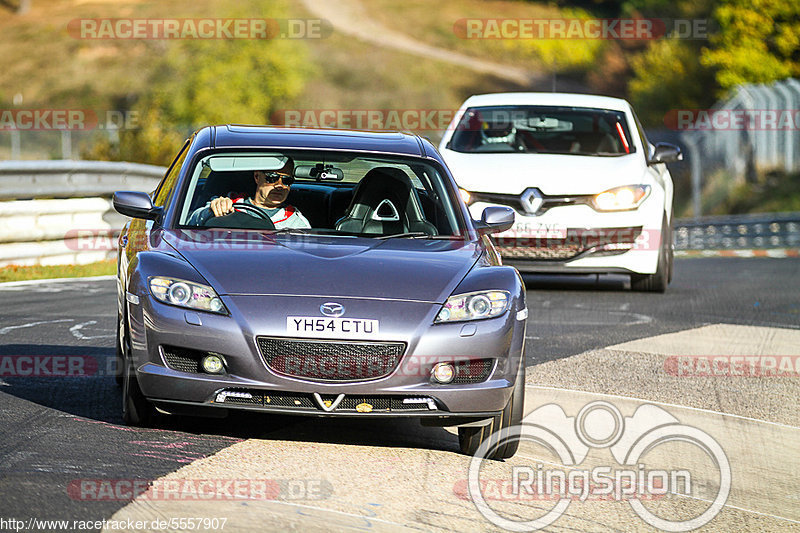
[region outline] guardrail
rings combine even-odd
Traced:
[[[79,230],[87,230],[95,234],[113,238],[126,220],[114,211],[110,199],[113,192],[119,190],[152,191],[165,172],[163,167],[121,162],[67,161],[0,161],[0,201],[0,211],[0,266],[12,264],[52,264],[85,263],[115,257],[115,252],[111,246],[88,246],[85,238],[78,238]],[[674,242],[676,250],[716,250],[800,248],[800,212],[751,215],[738,215],[675,220]]]
[[[0,200],[12,200],[42,198],[109,197],[117,190],[127,190],[152,191],[167,170],[159,166],[122,162],[56,160],[52,161],[0,161]]]
[[[113,210],[110,198],[115,190],[153,191],[167,169],[162,167],[122,162],[68,161],[0,161],[0,201],[0,213],[0,265],[61,264],[82,264],[116,257],[115,251],[108,246],[100,247],[86,246],[85,240],[77,237],[79,230],[90,230],[95,233],[117,234],[126,219]]]
[[[695,219],[679,219],[675,221],[674,234],[675,250],[722,250],[747,249],[800,248],[800,211],[799,212],[781,213],[746,215],[708,216]]]

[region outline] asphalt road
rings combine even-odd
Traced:
[[[405,449],[409,460],[429,449],[455,456],[458,439],[442,428],[423,428],[413,422],[380,422],[373,424],[287,417],[239,416],[222,421],[194,420],[170,420],[165,428],[157,430],[132,429],[120,425],[120,391],[106,371],[113,352],[115,312],[115,284],[112,279],[9,286],[0,286],[0,356],[29,355],[81,355],[97,362],[97,375],[89,377],[0,377],[0,518],[94,520],[111,517],[130,501],[110,497],[100,501],[87,501],[71,490],[77,480],[96,479],[153,480],[251,438],[286,444],[289,450],[311,443],[355,451],[364,446],[395,450],[401,461]],[[545,363],[569,365],[571,356],[630,341],[717,323],[800,329],[800,260],[710,258],[677,260],[673,283],[665,295],[628,292],[625,278],[564,278],[526,276],[529,311],[527,354],[529,368]]]

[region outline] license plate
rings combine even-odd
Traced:
[[[514,238],[531,238],[554,239],[565,239],[567,236],[567,229],[565,225],[552,223],[552,224],[537,222],[517,222],[511,229],[498,235],[499,237]]]
[[[374,319],[317,317],[291,316],[287,318],[287,333],[303,337],[332,338],[352,339],[377,338],[379,334],[379,321]]]

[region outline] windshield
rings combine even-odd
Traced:
[[[611,156],[625,155],[634,151],[624,112],[604,109],[563,107],[525,106],[499,106],[495,107],[474,107],[467,110],[458,125],[448,146],[451,150],[469,153],[536,153]]]
[[[179,226],[185,228],[232,228],[380,238],[458,238],[466,233],[456,204],[443,176],[433,165],[417,159],[331,152],[289,151],[263,152],[217,152],[200,160],[194,168],[180,209]]]

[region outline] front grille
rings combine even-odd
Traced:
[[[483,202],[508,206],[517,211],[520,215],[527,216],[533,214],[540,215],[552,208],[566,206],[585,204],[589,204],[593,196],[589,195],[559,196],[550,196],[542,195],[542,203],[535,213],[530,213],[522,201],[522,192],[519,195],[511,194],[477,192],[470,192],[471,202]]]
[[[258,337],[257,343],[266,364],[271,370],[279,374],[316,381],[357,381],[375,379],[389,375],[398,365],[406,347],[405,343],[351,341],[347,342],[323,340],[306,340],[270,337]]]
[[[583,250],[580,244],[555,244],[552,246],[518,246],[512,243],[503,243],[502,245],[498,244],[497,249],[498,253],[504,258],[515,259],[554,260],[563,260],[570,259],[581,253]],[[514,239],[503,239],[507,241]]]
[[[469,361],[455,362],[456,374],[452,384],[462,384],[479,383],[485,381],[489,376],[492,370],[494,361],[493,359],[474,359]]]
[[[529,237],[496,237],[495,242],[497,251],[503,258],[516,259],[563,261],[572,259],[587,252],[602,255],[611,255],[625,252],[634,247],[634,243],[642,231],[642,227],[629,227],[627,228],[569,229],[565,238]]]
[[[162,349],[167,366],[172,369],[183,372],[192,373],[201,373],[202,371],[200,362],[202,358],[206,353],[200,351],[170,346],[163,346]]]
[[[264,393],[262,396],[263,406],[269,406],[290,408],[311,409],[318,407],[309,395],[285,393]]]
[[[229,405],[237,405],[270,408],[280,408],[288,411],[295,410],[317,410],[321,412],[326,412],[319,405],[312,394],[300,393],[264,391],[251,389],[226,389],[217,393],[214,398],[214,402]],[[382,395],[355,395],[344,397],[335,409],[329,412],[377,412],[382,413],[439,410],[436,401],[430,397]],[[331,407],[339,395],[320,395],[321,400]]]

